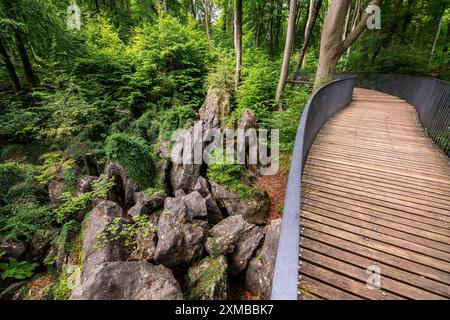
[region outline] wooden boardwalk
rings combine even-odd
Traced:
[[[353,101],[350,106],[330,119],[318,135],[308,157],[302,182],[302,199],[299,292],[299,299],[450,299],[450,166],[447,158],[430,143],[419,122],[414,107],[399,98],[378,92],[364,89],[355,89]],[[381,289],[369,289],[367,268],[377,266],[381,273]]]

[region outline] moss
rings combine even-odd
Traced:
[[[198,270],[200,277],[196,279],[190,279],[190,283],[188,283],[189,289],[187,295],[187,299],[191,300],[210,299],[214,299],[217,295],[222,296],[226,294],[227,272],[226,259],[222,256],[217,257],[207,258],[201,262],[199,266],[200,270]],[[205,268],[202,266],[208,266]]]
[[[219,250],[219,246],[215,239],[216,238],[208,237],[207,239],[206,246],[208,249],[209,254],[212,256],[217,256],[221,254]]]
[[[153,186],[155,178],[155,165],[151,147],[141,138],[127,134],[121,133],[115,133],[107,138],[105,145],[105,151],[109,160],[117,161],[122,166],[133,181],[136,182],[141,189],[149,188]]]

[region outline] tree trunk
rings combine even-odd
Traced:
[[[207,0],[205,0],[205,23],[207,36],[209,41],[211,41],[210,21],[209,12],[209,1]]]
[[[21,31],[16,28],[14,28],[14,35],[21,60],[23,65],[29,88],[32,89],[37,86],[37,82],[30,61],[25,47],[23,41]]]
[[[336,70],[337,64],[342,55],[358,38],[366,28],[367,21],[370,15],[366,13],[364,16],[355,27],[351,33],[342,41],[343,27],[345,23],[345,19],[350,2],[349,0],[332,0],[327,13],[322,32],[320,50],[319,65],[317,70],[315,84],[314,86],[316,89],[321,85],[331,80]],[[370,3],[373,5],[380,5],[383,0],[374,0]]]
[[[306,25],[304,37],[300,53],[299,59],[296,65],[294,71],[296,75],[303,66],[304,61],[308,47],[310,38],[316,21],[322,5],[323,0],[310,0],[310,6],[307,25]]]
[[[95,0],[95,8],[97,13],[101,12],[100,11],[99,3],[98,0]]]
[[[444,7],[440,14],[439,19],[438,27],[434,40],[431,51],[428,63],[428,66],[431,65],[436,48],[439,37],[441,32],[442,26],[442,22],[445,10],[445,7]]]
[[[2,60],[4,61],[6,68],[11,80],[13,92],[16,93],[20,91],[21,91],[21,85],[14,66],[12,63],[8,54],[5,47],[0,38],[0,55],[2,56]]]
[[[241,72],[242,56],[242,0],[235,0],[235,7],[234,30],[235,54],[236,58],[235,81],[235,87],[236,91],[239,88]]]
[[[295,33],[295,27],[297,12],[297,0],[291,0],[290,5],[287,31],[285,44],[283,61],[281,69],[279,81],[276,94],[276,101],[279,105],[280,110],[282,110],[281,101],[281,96],[285,86],[288,75],[289,66],[292,49],[294,43]]]

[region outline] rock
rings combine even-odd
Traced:
[[[135,205],[128,210],[127,215],[131,216],[131,217],[147,215],[149,212],[148,208],[141,202],[137,202]]]
[[[198,191],[202,196],[206,198],[210,193],[210,187],[208,182],[207,179],[201,176],[199,178],[198,176],[197,182],[194,187],[194,191]]]
[[[255,226],[242,234],[238,240],[235,245],[235,249],[232,253],[230,257],[230,272],[233,276],[238,274],[247,268],[248,262],[251,258],[256,249],[259,247],[261,241],[264,237],[264,227]]]
[[[257,120],[255,111],[254,111],[250,109],[246,109],[242,112],[241,117],[239,123],[239,129],[242,129],[247,130],[251,128],[256,128],[257,126]]]
[[[281,219],[273,220],[273,221],[266,229],[265,239],[262,247],[255,258],[252,259],[249,264],[246,275],[246,288],[253,293],[258,295],[262,295],[266,298],[270,298],[272,282],[275,266],[276,257],[278,246],[279,232],[280,234]]]
[[[26,286],[28,282],[26,281],[19,281],[21,282],[16,282],[11,284],[0,292],[0,300],[21,300],[22,298],[22,288],[26,290],[27,290]]]
[[[62,201],[61,199],[64,192],[65,187],[64,182],[64,180],[61,175],[60,177],[53,179],[49,184],[49,188],[48,190],[50,202],[54,207],[61,205]]]
[[[156,250],[156,233],[158,221],[158,215],[155,214],[150,217],[151,224],[147,227],[143,228],[138,228],[136,236],[136,246],[134,250],[131,254],[128,260],[133,261],[148,261],[154,259],[154,254]]]
[[[94,208],[85,222],[85,228],[82,253],[85,258],[82,274],[82,282],[84,282],[89,276],[95,267],[105,262],[119,261],[125,259],[126,251],[123,244],[119,241],[110,241],[99,248],[98,241],[98,237],[116,218],[121,219],[123,215],[123,211],[119,205],[110,201],[102,201]]]
[[[92,190],[92,186],[91,188],[92,182],[93,182],[99,178],[92,176],[83,176],[79,178],[78,178],[76,182],[75,189],[75,194],[78,196]]]
[[[222,89],[214,88],[209,88],[205,102],[203,106],[199,109],[200,118],[208,128],[219,128],[221,125],[225,116],[229,115],[231,110],[231,95],[226,91]]]
[[[219,207],[226,210],[229,215],[240,215],[248,222],[253,224],[264,225],[267,221],[270,204],[267,192],[255,190],[255,196],[250,199],[241,199],[239,195],[230,191],[213,181],[210,181],[212,192],[212,194],[216,200]]]
[[[182,198],[186,205],[188,210],[188,214],[191,219],[206,218],[207,218],[208,214],[207,207],[205,199],[198,191],[195,191],[191,193],[190,194],[183,197]]]
[[[42,262],[45,258],[49,249],[50,249],[52,237],[52,233],[48,231],[41,236],[34,235],[31,240],[29,247],[26,253],[26,260],[32,262]]]
[[[170,269],[160,265],[156,266],[146,262],[108,262],[97,266],[86,281],[72,293],[70,300],[183,300],[183,295],[179,286]]]
[[[163,208],[165,199],[167,197],[166,192],[162,191],[149,195],[144,195],[143,192],[135,192],[134,198],[136,205],[129,209],[127,214],[130,216],[135,217],[133,216],[147,215],[152,213]]]
[[[230,271],[232,275],[236,275],[245,269],[248,261],[252,256],[253,252],[255,251],[264,235],[263,230],[265,228],[247,223],[240,215],[236,215],[227,218],[219,223],[210,230],[206,245],[206,249],[211,256],[225,255],[230,254]]]
[[[165,203],[164,210],[159,219],[157,232],[158,238],[158,242],[155,254],[155,262],[170,267],[181,265],[186,265],[191,264],[201,258],[204,251],[203,249],[205,241],[205,230],[207,226],[207,222],[199,220],[191,220],[188,213],[188,209],[182,198],[166,198]]]
[[[115,195],[119,198],[111,200],[116,200],[115,202],[123,204],[127,208],[131,207],[135,204],[134,199],[134,195],[139,189],[138,187],[127,174],[126,171],[116,162],[112,161],[105,167],[105,172],[108,178],[114,177],[116,184],[115,191]]]
[[[203,260],[189,269],[186,277],[187,293],[187,297],[191,300],[223,300],[227,299],[227,259],[223,256],[216,257],[208,257]]]
[[[180,198],[186,196],[186,192],[182,189],[177,189],[179,190],[176,190],[174,194],[176,196],[174,197],[178,197]]]
[[[9,240],[4,238],[0,236],[0,252],[5,252],[7,256],[12,257],[18,259],[18,260],[22,258],[26,251],[26,247],[25,243],[22,242],[17,240]]]
[[[208,215],[207,219],[210,224],[214,225],[218,223],[224,219],[224,218],[215,200],[213,199],[212,195],[208,195],[205,199]]]

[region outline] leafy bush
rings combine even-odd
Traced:
[[[31,263],[24,261],[18,262],[14,257],[9,257],[7,263],[0,263],[0,269],[3,269],[2,276],[3,279],[7,279],[22,280],[30,277],[33,275],[34,271],[38,264],[36,263]]]
[[[223,186],[231,191],[239,194],[243,198],[250,198],[255,194],[255,190],[248,184],[249,177],[246,172],[245,166],[235,163],[228,163],[225,160],[224,151],[220,149],[216,149],[212,155],[211,162],[208,167],[207,174],[208,178]]]
[[[70,296],[71,292],[72,291],[68,288],[67,279],[65,276],[61,276],[58,282],[54,284],[47,286],[44,290],[43,295],[44,299],[49,300],[68,300]]]
[[[267,128],[279,130],[280,134],[280,151],[292,151],[294,146],[297,131],[303,110],[307,102],[310,92],[310,88],[304,88],[302,89],[297,89],[285,90],[287,91],[285,95],[287,98],[283,102],[287,108],[285,111],[276,111],[272,112],[271,117],[267,119],[264,124]]]
[[[17,239],[22,238],[26,240],[31,240],[34,235],[43,236],[47,230],[53,230],[53,224],[55,220],[52,209],[49,205],[41,205],[31,202],[21,203],[13,205],[11,215],[6,220],[3,229],[8,237]]]
[[[126,171],[133,181],[135,182],[143,189],[151,187],[154,181],[155,173],[155,166],[151,151],[151,147],[142,139],[137,137],[122,133],[115,133],[108,137],[105,144],[105,152],[109,160],[117,161]]]

